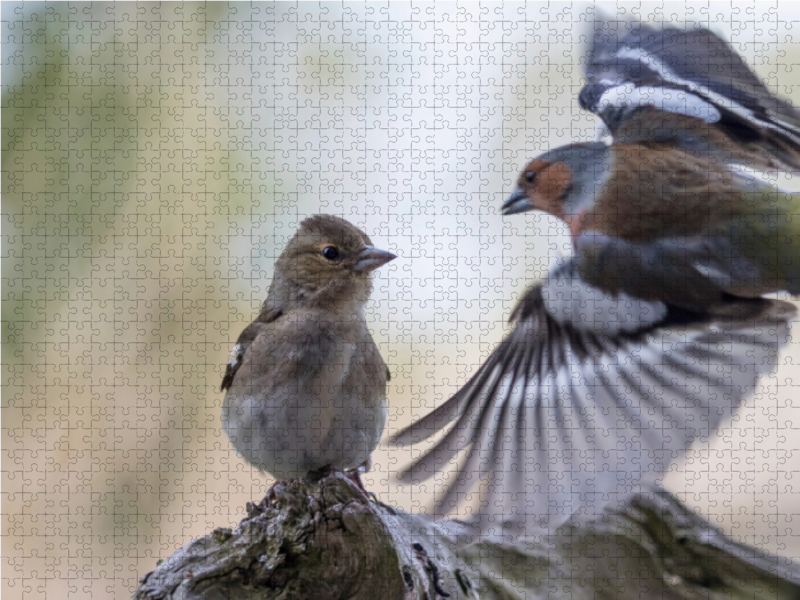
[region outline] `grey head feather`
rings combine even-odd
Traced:
[[[572,173],[571,185],[565,196],[565,209],[570,212],[577,212],[590,205],[594,202],[595,194],[600,191],[610,175],[612,166],[611,153],[611,148],[603,142],[592,142],[566,146],[552,150],[542,155],[540,159],[553,163],[564,163],[568,165]]]

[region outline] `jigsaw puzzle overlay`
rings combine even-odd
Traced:
[[[244,515],[245,502],[262,498],[271,482],[235,453],[220,425],[220,384],[232,345],[266,298],[276,259],[304,217],[321,212],[343,216],[399,257],[378,271],[365,318],[390,370],[388,434],[409,424],[455,393],[508,332],[506,320],[522,293],[546,272],[552,257],[570,253],[564,225],[540,212],[503,218],[499,210],[528,159],[566,142],[595,140],[595,117],[576,105],[593,8],[587,4],[277,3],[140,4],[2,3],[3,248],[2,541],[3,598],[100,598],[129,596],[139,578],[182,544],[217,527],[234,526]],[[698,441],[690,454],[665,477],[664,486],[740,541],[800,560],[796,473],[800,467],[797,351],[795,344],[781,354],[779,367],[711,439]],[[652,24],[708,26],[729,42],[772,92],[800,107],[800,12],[789,3],[608,3],[594,8],[603,14]],[[380,499],[410,511],[424,511],[446,474],[416,487],[399,487],[390,478],[421,451],[381,447],[363,481]]]

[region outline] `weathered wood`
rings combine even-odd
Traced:
[[[435,522],[422,515],[411,515],[369,499],[343,474],[335,471],[313,479],[276,484],[259,505],[248,504],[248,515],[235,530],[219,529],[184,546],[143,577],[134,599],[228,599],[434,599],[442,597],[494,599],[507,598],[737,598],[800,598],[800,568],[789,561],[733,542],[702,518],[685,508],[674,496],[662,491],[632,495],[623,507],[594,517],[575,517],[554,531],[512,541],[475,534],[469,524],[452,521]]]

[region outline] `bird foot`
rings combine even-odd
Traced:
[[[376,503],[378,502],[376,495],[366,489],[360,476],[360,467],[349,471],[345,471],[345,476],[349,479],[355,484],[368,500],[371,500]]]

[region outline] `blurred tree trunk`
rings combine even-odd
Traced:
[[[632,495],[623,508],[590,518],[573,518],[556,531],[512,543],[473,534],[468,525],[453,520],[436,523],[423,516],[407,514],[368,499],[342,474],[334,471],[315,480],[276,484],[259,505],[248,504],[248,515],[236,530],[220,529],[181,548],[142,578],[134,599],[342,599],[529,598],[760,598],[800,598],[800,569],[791,562],[733,542],[665,491]]]

